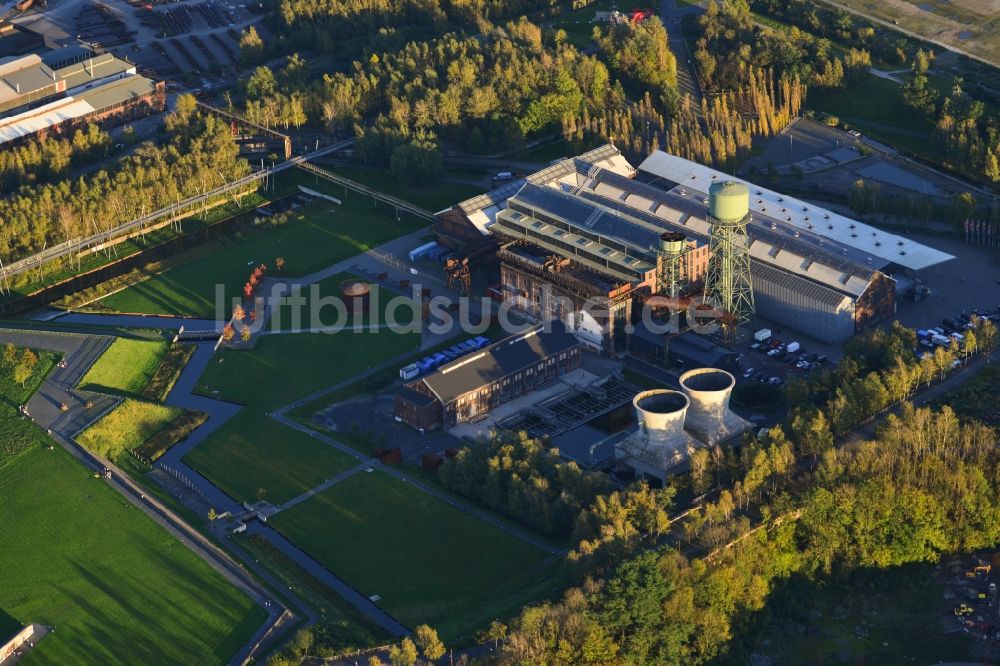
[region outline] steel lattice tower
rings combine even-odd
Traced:
[[[677,298],[682,295],[688,285],[687,264],[686,254],[689,250],[685,235],[677,232],[664,232],[660,237],[658,251],[656,294],[672,298]]]
[[[749,207],[749,189],[745,184],[729,181],[713,183],[709,191],[709,221],[712,226],[709,247],[710,255],[704,293],[706,301],[724,312],[722,323],[724,336],[731,341],[738,326],[751,323],[755,315],[755,306],[751,278],[749,243],[747,235],[747,226],[750,220]]]

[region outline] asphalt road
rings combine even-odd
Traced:
[[[694,105],[695,113],[701,118],[701,102],[703,94],[697,75],[691,54],[681,29],[681,21],[684,16],[698,14],[704,11],[700,7],[687,4],[680,6],[677,0],[661,0],[661,19],[668,32],[669,38],[668,43],[670,49],[676,60],[678,89],[681,95],[690,94]]]

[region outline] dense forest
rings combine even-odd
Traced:
[[[108,229],[192,195],[245,175],[249,170],[246,161],[238,157],[238,150],[227,124],[197,111],[193,97],[181,94],[173,112],[164,117],[169,139],[164,145],[142,144],[133,154],[119,160],[113,172],[102,170],[90,175],[54,183],[22,187],[0,201],[0,256],[6,261],[12,261],[56,243]]]
[[[655,664],[745,663],[756,639],[754,628],[771,592],[791,576],[812,580],[843,577],[862,567],[884,568],[935,560],[943,553],[994,547],[1000,540],[1000,449],[995,431],[975,421],[962,422],[949,407],[916,409],[907,401],[918,387],[937,380],[975,353],[991,351],[999,341],[994,323],[981,319],[962,344],[917,357],[915,332],[897,324],[851,340],[838,367],[787,385],[788,417],[763,438],[748,437],[734,449],[701,450],[692,458],[690,475],[675,482],[694,496],[714,487],[711,497],[686,517],[680,534],[667,532],[675,488],[652,489],[642,483],[609,493],[587,473],[559,460],[556,452],[524,437],[498,438],[477,449],[465,449],[440,469],[445,486],[552,535],[574,514],[569,564],[579,583],[558,602],[525,608],[509,627],[490,631],[505,638],[492,664]],[[903,403],[898,415],[888,415],[871,441],[845,437],[858,423],[893,403]]]
[[[456,28],[474,34],[488,32],[492,25],[509,19],[556,8],[561,4],[550,0],[281,0],[272,20],[276,39],[260,50],[269,55],[283,55],[302,49],[314,50],[321,53],[340,53],[355,46],[353,41],[362,36],[376,49],[400,46],[406,41],[436,37]]]
[[[480,25],[482,32],[474,37],[454,32],[430,39],[409,42],[394,50],[380,51],[309,84],[300,57],[292,55],[277,73],[262,65],[245,81],[242,114],[265,125],[287,127],[310,122],[323,124],[331,133],[355,132],[357,157],[366,162],[390,166],[395,174],[407,180],[432,179],[439,173],[443,146],[480,155],[515,149],[534,138],[562,134],[576,149],[611,140],[633,159],[648,153],[654,147],[665,147],[682,155],[719,166],[733,166],[749,154],[752,136],[770,136],[784,127],[801,111],[806,85],[796,72],[749,66],[738,74],[742,85],[698,106],[677,91],[675,58],[669,49],[669,35],[658,17],[636,24],[595,26],[595,54],[578,51],[558,32],[548,33],[523,17],[498,25]]]
[[[628,559],[618,560],[606,578],[590,578],[581,586],[569,590],[560,602],[526,608],[512,624],[494,664],[697,664],[719,659],[727,663],[745,663],[757,637],[749,630],[776,584],[796,574],[810,579],[843,575],[858,567],[890,567],[912,562],[934,562],[942,553],[994,546],[1000,539],[1000,460],[996,432],[976,423],[962,424],[948,407],[936,411],[906,407],[900,417],[890,416],[875,439],[829,450],[807,483],[793,483],[795,466],[787,458],[764,479],[752,510],[735,522],[741,531],[730,536],[731,548],[705,547],[703,557],[688,557],[672,547],[643,550]],[[725,491],[718,501],[703,509],[705,523],[731,521],[738,509]]]
[[[439,469],[439,478],[446,488],[517,520],[546,535],[567,535],[582,507],[590,505],[596,497],[610,491],[610,483],[605,475],[581,470],[575,463],[565,461],[556,451],[522,434],[494,435],[482,446],[462,447],[453,458],[448,458]]]

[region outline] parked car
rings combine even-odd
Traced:
[[[743,373],[743,378],[748,379],[750,378],[754,375],[755,371],[753,367],[749,368]]]

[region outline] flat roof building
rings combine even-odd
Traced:
[[[20,140],[40,133],[57,132],[89,122],[96,122],[163,109],[165,102],[165,91],[163,84],[138,75],[135,65],[108,53],[97,53],[83,45],[73,45],[42,53],[30,54],[0,63],[0,144]]]
[[[606,145],[575,158],[563,160],[536,173],[438,213],[435,228],[442,243],[459,250],[485,247],[489,241],[500,251],[502,297],[536,320],[559,318],[587,345],[604,352],[622,348],[621,330],[634,319],[631,302],[643,293],[658,293],[662,255],[659,242],[663,234],[683,235],[687,249],[683,259],[690,293],[695,293],[708,263],[708,243],[712,228],[707,209],[711,184],[726,180],[744,184],[750,189],[750,220],[747,230],[756,314],[824,341],[841,341],[894,313],[898,285],[892,274],[920,270],[953,258],[938,250],[729,176],[690,161],[657,150],[635,170],[613,146]],[[546,292],[575,299],[579,308],[553,308],[544,301]],[[582,300],[595,296],[605,308],[596,315],[582,309]]]

